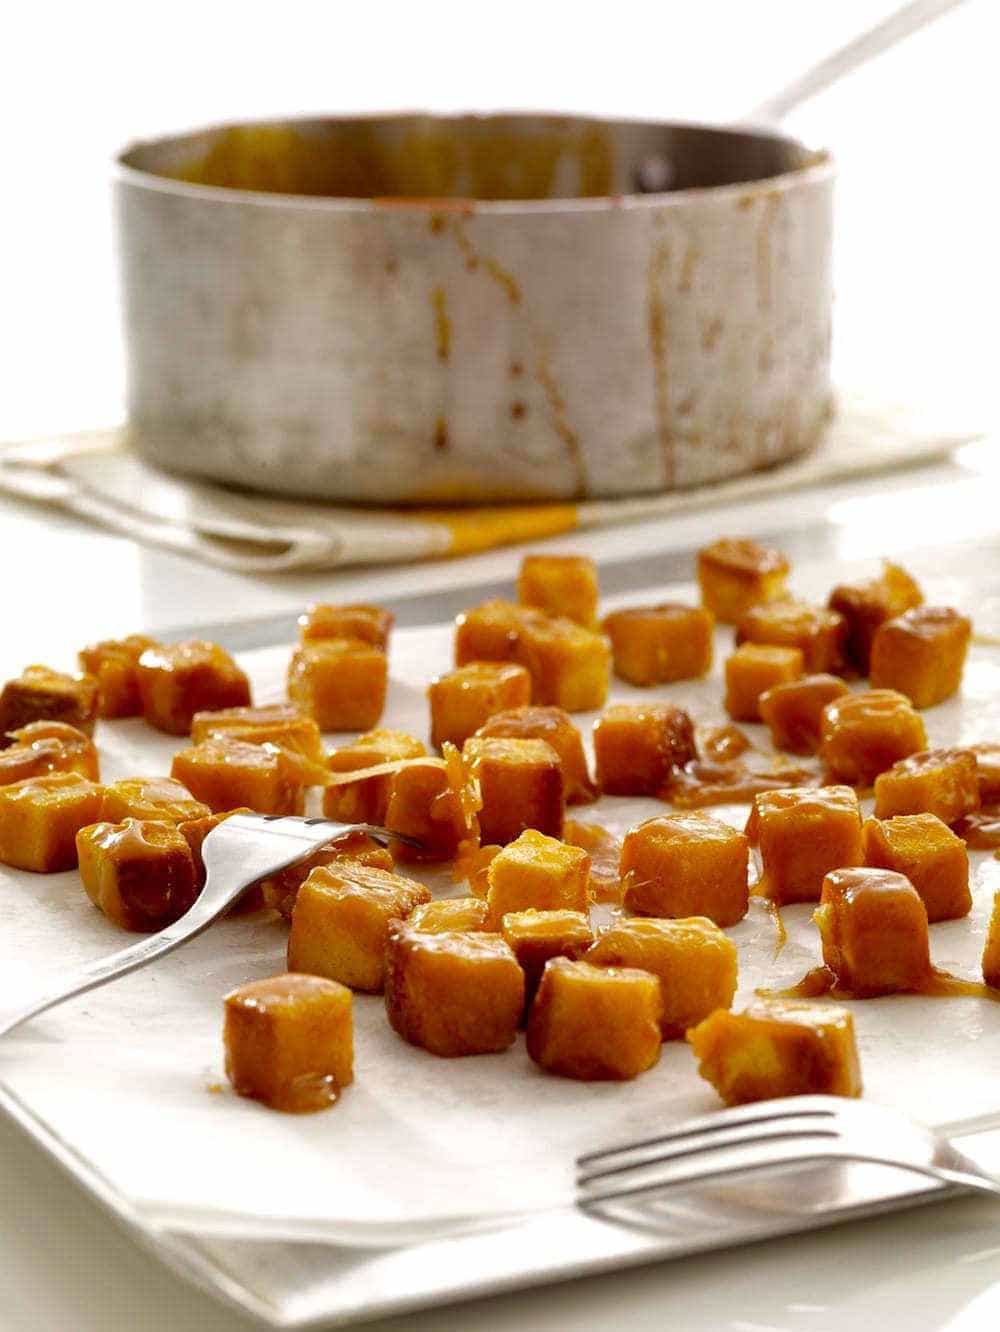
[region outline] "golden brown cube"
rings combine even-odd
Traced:
[[[505,710],[492,717],[477,730],[476,736],[482,738],[537,739],[545,741],[557,754],[562,770],[566,804],[592,803],[597,797],[597,788],[591,779],[581,735],[567,712],[562,708],[531,705]]]
[[[840,988],[859,998],[920,989],[931,975],[927,911],[911,881],[895,871],[867,867],[835,869],[825,877],[819,906],[812,916],[820,932],[823,959]]]
[[[488,888],[487,901],[491,929],[499,929],[505,914],[532,909],[542,911],[566,910],[581,912],[587,911],[590,857],[586,851],[529,828],[503,848],[490,862],[487,873]]]
[[[434,679],[428,689],[431,717],[431,744],[439,749],[446,740],[460,747],[491,717],[504,710],[529,704],[531,697],[531,678],[526,668],[514,662],[472,662]]]
[[[972,901],[969,882],[969,860],[966,844],[934,814],[920,813],[889,818],[883,821],[873,818],[867,819],[863,827],[863,863],[868,866],[894,871],[903,875],[911,882],[924,903],[929,923],[963,917],[971,911]]]
[[[699,916],[683,920],[637,919],[620,920],[601,935],[584,956],[592,965],[637,968],[657,976],[660,982],[663,1009],[660,1021],[662,1038],[666,1040],[684,1038],[685,1032],[717,1009],[730,1007],[736,990],[738,965],[736,945],[710,920]]]
[[[193,857],[187,841],[177,828],[169,824],[126,819],[120,824],[98,823],[83,827],[75,836],[81,880],[90,899],[108,918],[124,929],[136,932],[159,931],[183,916],[194,903],[198,891]]]
[[[923,596],[918,584],[903,568],[887,561],[879,578],[858,584],[836,586],[830,596],[828,606],[843,617],[847,625],[847,656],[849,665],[866,677],[869,672],[871,648],[875,633],[882,623],[922,604]]]
[[[616,704],[608,708],[594,724],[594,744],[597,780],[605,794],[626,795],[660,795],[674,769],[696,757],[693,723],[687,712],[671,703],[652,702],[647,704]]]
[[[426,933],[465,932],[486,931],[488,927],[488,907],[480,897],[470,897],[439,899],[418,905],[407,919],[411,927]]]
[[[320,731],[314,719],[304,715],[295,708],[285,704],[258,707],[239,707],[210,712],[198,712],[192,720],[191,738],[194,745],[210,739],[226,738],[261,745],[270,743],[320,765],[325,761]]]
[[[212,812],[218,813],[243,806],[262,814],[302,814],[304,810],[304,788],[302,772],[296,756],[277,748],[221,738],[206,741],[178,752],[172,760],[171,776],[185,785],[195,798],[203,800]]]
[[[138,676],[138,659],[145,650],[158,646],[156,640],[144,635],[134,634],[120,640],[106,640],[82,649],[79,654],[80,668],[97,681],[97,715],[103,718],[120,718],[142,715],[142,706]]]
[[[870,680],[874,688],[894,689],[907,696],[916,708],[928,708],[943,701],[957,692],[961,684],[967,650],[971,636],[971,621],[952,608],[919,606],[881,625],[874,636],[871,653]]]
[[[545,741],[471,737],[463,749],[463,757],[479,789],[482,805],[479,815],[481,840],[483,844],[504,845],[515,840],[528,828],[556,838],[561,837],[564,817],[564,798],[562,772],[558,757]]]
[[[96,782],[99,778],[99,756],[94,742],[87,734],[67,724],[49,721],[36,721],[9,734],[14,743],[10,747],[0,750],[0,785],[55,772],[74,772]]]
[[[308,975],[284,975],[246,984],[226,994],[224,1037],[226,1074],[238,1094],[256,1099],[275,1109],[291,1112],[307,1112],[323,1109],[337,1100],[342,1089],[353,1081],[353,1000],[350,990],[332,981]]]
[[[50,873],[71,869],[77,865],[76,835],[80,829],[99,820],[102,788],[75,773],[57,773],[23,780],[0,788],[0,863],[21,869],[42,873]]]
[[[701,677],[709,671],[712,665],[714,620],[711,612],[703,607],[691,607],[676,603],[667,603],[659,606],[634,608],[617,611],[605,617],[601,627],[611,641],[615,674],[637,687]]]
[[[385,953],[390,921],[405,919],[416,906],[432,899],[426,886],[387,871],[344,860],[313,869],[298,891],[292,912],[288,946],[288,970],[323,976],[358,990],[376,992],[382,989],[385,972]]]
[[[369,867],[394,872],[395,866],[391,853],[361,831],[353,831],[338,837],[303,860],[260,882],[262,902],[290,921],[299,889],[313,870],[319,867],[325,868],[347,860]],[[186,832],[195,825],[182,825],[182,832]],[[211,816],[216,820],[226,816]]]
[[[828,786],[817,789],[782,789],[756,795],[747,826],[750,843],[759,847],[762,868],[759,891],[780,905],[819,900],[825,876],[833,870],[862,864],[861,813],[856,793],[848,786]]]
[[[477,661],[513,661],[520,630],[530,620],[542,621],[545,617],[537,611],[503,600],[492,600],[464,612],[456,618],[455,651],[455,665],[461,666]]]
[[[982,959],[982,967],[985,984],[995,989],[1000,989],[1000,890],[995,894]]]
[[[524,665],[531,675],[533,700],[539,704],[559,706],[569,712],[588,711],[601,707],[607,698],[610,670],[610,648],[606,638],[563,617],[551,618],[539,615],[526,619],[517,632],[512,658]]]
[[[663,1006],[659,979],[647,971],[630,968],[600,967],[558,956],[547,963],[527,1022],[527,1051],[532,1060],[551,1073],[580,1080],[629,1080],[657,1064],[661,1047],[660,1024]]]
[[[412,761],[391,776],[385,825],[391,832],[415,839],[421,844],[418,849],[400,841],[393,841],[393,854],[397,859],[439,861],[452,859],[469,832],[465,813],[451,783],[445,761],[436,757]]]
[[[598,579],[596,565],[590,557],[571,555],[528,555],[523,558],[517,584],[519,603],[538,609],[549,615],[565,617],[588,629],[593,629],[596,625],[598,599]]]
[[[965,815],[978,809],[980,802],[976,754],[967,749],[952,748],[921,751],[901,760],[876,777],[874,785],[875,801],[875,816],[880,819],[898,815],[925,813],[936,814],[945,824],[952,824]]]
[[[797,1095],[832,1095],[860,1097],[862,1086],[852,1015],[843,1007],[792,999],[760,998],[738,1013],[717,1009],[686,1035],[698,1060],[700,1075],[711,1083],[727,1106]]]
[[[895,691],[880,689],[846,695],[831,702],[823,709],[819,754],[828,780],[864,787],[870,786],[878,775],[902,759],[927,748],[927,739],[923,721],[905,696]]]
[[[361,773],[364,769],[427,756],[423,742],[404,732],[387,729],[376,729],[360,736],[357,740],[330,753],[327,760],[330,771],[336,775],[357,772]],[[347,822],[367,822],[382,826],[385,821],[393,773],[382,773],[369,777],[360,776],[349,783],[328,786],[323,795],[323,812],[326,817]]]
[[[721,926],[732,926],[745,916],[748,908],[749,843],[745,834],[699,810],[649,819],[628,830],[622,846],[620,869],[626,908],[639,914],[667,918],[706,917]]]
[[[789,599],[751,607],[740,620],[736,635],[736,646],[746,643],[796,648],[802,652],[804,669],[809,673],[837,672],[844,668],[847,633],[846,623],[836,611]]]
[[[969,746],[977,759],[977,777],[981,804],[986,805],[1000,801],[1000,743],[984,742]]]
[[[98,702],[98,681],[89,674],[73,675],[61,673],[41,665],[29,665],[18,677],[7,682],[0,693],[0,737],[13,732],[36,720],[58,721],[72,726],[88,735],[92,735]]]
[[[515,1042],[524,1003],[524,976],[510,948],[498,935],[481,932],[424,933],[396,921],[390,930],[386,955],[385,1002],[390,1025],[409,1043],[445,1058],[504,1051]]]
[[[365,604],[341,605],[317,603],[308,607],[305,613],[298,618],[301,641],[312,641],[332,638],[357,640],[371,644],[384,652],[388,650],[390,635],[395,616],[387,609]]]
[[[697,570],[702,602],[722,623],[738,623],[749,608],[757,604],[771,602],[784,596],[789,565],[785,556],[778,550],[749,539],[723,538],[698,552]]]
[[[800,678],[804,672],[804,658],[800,648],[751,644],[740,645],[725,661],[725,709],[734,720],[751,721],[760,720],[760,700],[762,695],[777,686]]]
[[[102,821],[117,823],[129,818],[178,824],[208,817],[213,812],[206,804],[194,798],[183,784],[170,777],[122,779],[105,787],[99,816]]]
[[[138,681],[144,717],[150,725],[168,734],[188,736],[195,713],[249,705],[251,701],[249,683],[245,674],[222,647],[213,643],[195,640],[177,644],[154,646],[143,651],[138,660]]]
[[[827,704],[848,693],[848,687],[840,677],[831,674],[819,673],[774,686],[760,695],[758,702],[760,718],[769,728],[772,742],[778,749],[797,754],[813,754],[818,750],[820,742],[822,714]]]
[[[287,676],[288,697],[292,703],[314,719],[322,732],[365,731],[375,726],[384,711],[388,678],[388,667],[385,653],[370,644],[350,639],[321,639],[302,643],[293,652]]]
[[[586,911],[562,910],[528,910],[508,913],[502,919],[501,932],[525,974],[525,1013],[529,1010],[542,976],[546,963],[555,957],[581,958],[594,940],[594,934]]]

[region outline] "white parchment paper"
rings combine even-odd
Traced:
[[[283,1116],[232,1094],[222,1071],[222,995],[236,984],[283,971],[287,926],[265,913],[221,923],[171,957],[32,1021],[0,1042],[0,1081],[8,1094],[154,1223],[194,1231],[267,1238],[357,1239],[454,1218],[560,1205],[570,1200],[573,1160],[578,1154],[644,1135],[719,1104],[684,1042],[667,1043],[657,1068],[628,1084],[586,1084],[547,1076],[528,1060],[522,1039],[505,1054],[444,1061],[403,1043],[387,1025],[381,997],[356,996],[356,1081],[332,1110],[312,1116]],[[1000,1005],[981,1000],[898,996],[853,1003],[867,1096],[937,1126],[1000,1114]],[[13,1009],[57,984],[73,967],[131,942],[90,905],[75,873],[41,876],[0,868],[3,931],[0,1006]],[[758,985],[791,983],[819,960],[810,906],[785,909],[788,944],[776,960],[774,924],[757,902],[744,922],[730,932],[741,950],[740,1005]],[[401,631],[394,640],[386,724],[427,735],[425,683],[450,664],[451,626]],[[962,696],[924,714],[932,744],[1000,738],[1000,647],[974,646]],[[989,907],[1000,882],[1000,862],[983,853],[973,855],[975,907],[970,918],[931,927],[932,955],[936,965],[976,979]],[[99,725],[105,777],[164,773],[178,744],[131,721]],[[716,668],[710,680],[641,692],[616,683],[615,699],[669,695],[705,723],[722,721],[720,666],[731,632],[719,630]],[[620,832],[665,808],[656,801],[608,798],[570,814]],[[245,656],[259,702],[281,699],[288,649],[270,649]],[[926,578],[930,597],[975,611],[988,589],[972,576],[958,584]],[[827,567],[798,580],[803,593],[820,597],[845,569]],[[692,589],[657,588],[627,598],[633,604]],[[742,826],[745,805],[712,811]],[[462,893],[438,872],[427,879],[444,892]],[[766,749],[763,728],[747,728]],[[589,733],[590,716],[575,719]]]

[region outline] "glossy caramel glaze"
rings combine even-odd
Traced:
[[[1000,849],[1000,802],[982,808],[978,811],[966,815],[952,825],[952,829],[965,843],[970,850],[993,850]]]
[[[772,574],[786,574],[790,568],[787,557],[778,549],[747,538],[728,538],[721,538],[698,552],[698,564],[757,577]]]
[[[502,711],[487,720],[475,733],[478,738],[500,737],[516,739],[540,739],[549,744],[557,754],[562,768],[566,804],[592,803],[599,794],[589,772],[581,735],[568,713],[563,708],[529,705]]]
[[[591,857],[589,882],[591,900],[596,903],[620,904],[622,897],[622,886],[620,874],[621,841],[600,825],[567,820],[564,826],[563,841],[588,851]]]
[[[297,620],[302,641],[329,638],[351,638],[366,642],[386,651],[395,616],[389,611],[379,607],[365,604],[340,605],[314,603]]]
[[[751,741],[744,731],[731,723],[713,726],[699,727],[696,732],[696,748],[702,758],[712,763],[722,764],[730,762],[754,747]]]
[[[809,970],[795,985],[780,990],[758,989],[755,993],[762,998],[777,999],[809,999],[825,996],[838,1000],[850,1000],[868,997],[843,988],[831,970],[824,965]],[[931,998],[968,997],[988,999],[1000,1003],[1000,991],[981,983],[963,979],[936,968],[932,968],[908,993]]]
[[[806,675],[800,679],[776,685],[764,692],[758,702],[761,719],[768,726],[773,744],[780,750],[803,755],[813,754],[819,749],[823,709],[831,702],[847,693],[848,687],[840,677],[827,673]]]
[[[696,809],[722,804],[750,802],[759,794],[791,787],[807,787],[819,784],[820,778],[816,770],[801,766],[779,766],[770,771],[754,770],[745,765],[733,762],[723,763],[700,760],[693,760],[674,771],[661,794],[662,798],[681,809]]]
[[[985,805],[989,803],[1000,802],[1000,743],[992,742],[984,742],[968,746],[977,758],[977,776],[981,802]]]
[[[863,692],[848,694],[829,703],[822,711],[820,757],[830,779],[862,787],[870,786],[876,777],[901,759],[927,748],[927,739],[923,721],[904,695],[892,689],[873,689]]]

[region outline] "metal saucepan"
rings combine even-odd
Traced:
[[[619,496],[695,485],[777,464],[805,452],[818,440],[832,409],[829,377],[833,166],[828,155],[771,130],[533,115],[459,116],[397,115],[243,124],[133,145],[120,155],[115,185],[123,282],[130,441],[146,459],[168,470],[266,491],[343,501],[417,503]],[[918,0],[800,80],[756,114],[767,120],[957,1]]]

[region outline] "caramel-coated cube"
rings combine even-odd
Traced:
[[[418,905],[407,919],[412,928],[428,933],[463,932],[484,931],[488,929],[488,910],[486,902],[478,897],[439,899]]]
[[[829,607],[843,617],[847,626],[847,662],[864,677],[869,674],[871,648],[875,633],[884,622],[922,604],[923,595],[916,581],[900,566],[886,562],[880,578],[852,585],[840,585],[834,588],[828,602]]]
[[[881,625],[874,636],[871,653],[870,680],[873,687],[896,690],[908,697],[916,708],[927,708],[938,704],[957,692],[961,684],[967,650],[971,636],[971,621],[952,608],[919,606]]]
[[[896,871],[865,867],[836,869],[824,879],[820,903],[813,915],[820,934],[823,959],[840,988],[859,998],[920,989],[931,975],[927,912],[919,895],[909,879]]]
[[[384,652],[369,644],[354,639],[321,639],[302,643],[293,652],[288,671],[287,690],[290,701],[315,720],[322,732],[363,731],[375,726],[384,711],[388,678],[387,658]]]
[[[29,665],[18,677],[7,682],[0,693],[0,737],[13,732],[32,722],[43,720],[59,721],[72,726],[88,735],[92,735],[98,704],[98,681],[89,674],[71,675],[58,672],[42,665]]]
[[[167,777],[137,778],[119,780],[105,787],[100,812],[101,821],[116,823],[128,818],[172,823],[176,825],[209,816],[212,812],[206,804],[194,798],[186,787],[179,781]]]
[[[457,617],[454,649],[456,666],[461,666],[477,661],[513,661],[520,630],[530,620],[544,620],[544,616],[540,613],[512,602],[496,599],[467,610]]]
[[[969,879],[969,858],[965,843],[934,814],[920,813],[889,818],[883,821],[870,817],[863,826],[863,864],[894,871],[905,876],[913,885],[924,903],[929,923],[963,917],[970,912],[972,904]]]
[[[78,655],[81,669],[97,681],[97,715],[103,718],[120,718],[142,715],[142,705],[138,675],[138,660],[143,651],[157,646],[156,640],[144,635],[134,634],[120,640],[104,640],[81,650]]]
[[[584,911],[564,910],[529,910],[506,913],[501,922],[501,934],[511,948],[525,975],[525,1002],[526,1013],[532,1003],[547,962],[556,957],[580,959],[594,941],[594,934],[588,914]]]
[[[302,860],[261,881],[260,885],[262,902],[290,921],[299,889],[314,869],[334,865],[347,860],[369,867],[394,872],[395,864],[391,853],[363,832],[353,831],[340,836]],[[182,825],[180,829],[188,835],[193,825]],[[224,815],[212,819],[222,819]]]
[[[598,602],[598,581],[596,565],[591,558],[577,555],[536,555],[526,555],[522,560],[517,585],[519,602],[553,616],[563,616],[588,629],[595,628]]]
[[[77,834],[76,843],[81,881],[92,902],[111,920],[128,931],[147,932],[161,930],[184,915],[194,903],[198,891],[194,862],[187,840],[174,825],[128,819],[118,824],[98,823],[83,827]]]
[[[327,760],[330,771],[335,774],[362,772],[367,768],[424,757],[427,750],[422,742],[405,732],[386,729],[376,729],[360,736],[357,740],[330,753]],[[369,777],[359,776],[357,780],[327,787],[323,795],[323,812],[326,817],[346,822],[367,822],[381,826],[385,821],[393,773],[382,773]]]
[[[477,730],[476,736],[482,738],[537,739],[546,741],[558,756],[562,771],[566,804],[592,803],[597,797],[597,788],[591,779],[581,734],[566,711],[560,708],[532,705],[505,710],[492,717]]]
[[[819,749],[823,709],[827,704],[848,693],[848,687],[840,677],[830,674],[820,673],[774,686],[759,696],[758,705],[761,720],[768,726],[773,744],[780,750],[803,755],[815,753]]]
[[[463,755],[479,788],[482,804],[479,816],[482,844],[504,845],[515,840],[528,828],[557,838],[561,836],[564,816],[564,800],[562,771],[558,757],[545,741],[471,737],[464,747]]]
[[[392,612],[376,606],[365,604],[340,605],[317,603],[308,607],[305,613],[297,619],[302,642],[326,639],[352,639],[368,643],[385,652],[388,648],[390,635],[394,620]]]
[[[748,908],[749,843],[745,834],[700,810],[651,818],[628,830],[623,843],[620,864],[625,906],[632,912],[663,918],[705,917],[721,926],[732,926],[745,916]]]
[[[614,667],[617,676],[637,687],[702,677],[712,666],[714,618],[708,609],[668,603],[659,606],[623,609],[606,616],[601,627],[611,641]]]
[[[985,984],[996,989],[1000,989],[1000,890],[995,894],[982,959],[982,969]]]
[[[321,765],[325,759],[320,731],[314,719],[285,704],[258,707],[239,707],[210,712],[198,712],[192,720],[191,738],[194,745],[210,739],[226,738],[260,745],[272,744]]]
[[[487,873],[488,888],[487,899],[491,928],[499,929],[505,914],[532,909],[542,911],[566,910],[581,912],[587,911],[590,855],[582,849],[529,829],[503,848],[490,862]]]
[[[876,777],[874,785],[875,803],[875,816],[880,819],[898,815],[925,813],[936,814],[945,824],[952,824],[965,815],[979,809],[980,799],[976,755],[969,749],[952,748],[921,751],[901,760]]]
[[[660,982],[663,1010],[660,1021],[663,1040],[683,1038],[686,1031],[718,1008],[729,1009],[736,991],[738,964],[736,945],[711,921],[700,916],[682,920],[636,919],[620,920],[601,935],[585,955],[585,960],[593,965],[637,968],[657,976]]]
[[[273,1108],[290,1112],[308,1112],[322,1109],[336,1101],[342,1089],[353,1081],[353,1019],[351,990],[334,982],[309,975],[283,975],[247,984],[226,994],[224,1036],[226,1073],[235,1090],[242,1096],[254,1098]]]
[[[698,552],[697,571],[702,603],[723,623],[737,623],[751,606],[779,599],[786,594],[786,582],[789,565],[785,556],[778,550],[749,539],[737,538],[723,538]]]
[[[138,679],[143,715],[150,725],[168,734],[188,736],[195,713],[246,706],[251,703],[249,680],[245,674],[222,647],[213,643],[195,640],[172,645],[158,645],[142,651],[138,663]]]
[[[699,1062],[699,1074],[714,1086],[724,1103],[730,1106],[796,1095],[832,1095],[859,1097],[863,1087],[851,1013],[843,1007],[791,999],[757,999],[739,1014],[720,1008],[686,1035]]]
[[[527,1051],[532,1060],[551,1073],[580,1080],[630,1080],[655,1065],[660,1057],[662,1001],[659,978],[646,971],[630,968],[602,967],[558,956],[546,964],[527,1023]]]
[[[35,721],[9,734],[14,743],[5,749],[0,749],[0,785],[57,772],[72,772],[95,781],[99,780],[99,754],[93,741],[87,734],[68,724],[50,721]]]
[[[598,784],[606,794],[625,795],[660,795],[674,769],[696,757],[694,730],[690,716],[681,708],[669,703],[651,702],[647,704],[616,704],[608,708],[594,724],[594,746]]]
[[[736,637],[737,646],[744,643],[797,648],[802,652],[804,669],[809,673],[836,672],[844,668],[847,631],[846,623],[836,611],[788,599],[751,607],[739,622]]]
[[[431,744],[439,749],[446,740],[460,747],[491,717],[502,710],[529,704],[531,697],[531,678],[526,668],[514,662],[473,662],[435,678],[428,688],[431,717]]]
[[[1000,743],[992,742],[984,742],[969,746],[977,759],[977,777],[981,805],[985,805],[1000,802]]]
[[[269,745],[263,746],[225,738],[207,740],[178,752],[173,758],[171,772],[173,778],[183,783],[196,799],[201,799],[215,813],[243,806],[262,814],[302,814],[304,810],[304,788],[302,771],[295,756]]]
[[[499,935],[481,932],[425,933],[395,921],[390,930],[386,955],[385,1002],[390,1025],[408,1042],[444,1058],[504,1051],[515,1042],[524,1003],[524,976],[509,946]]]
[[[927,739],[923,721],[905,696],[893,690],[879,689],[850,694],[832,701],[823,709],[819,754],[828,780],[864,787],[870,786],[878,775],[890,768],[898,761],[927,748]]]
[[[393,853],[398,859],[437,861],[452,859],[468,832],[465,815],[451,782],[445,761],[437,758],[416,759],[391,775],[385,825],[391,832],[415,839],[421,845],[414,847],[400,841],[393,841]]]
[[[833,870],[862,864],[861,813],[856,793],[848,786],[829,786],[817,789],[782,789],[756,795],[747,826],[750,843],[759,847],[762,868],[759,891],[779,904],[819,900],[825,876]]]
[[[376,992],[382,988],[385,974],[385,955],[390,921],[405,919],[416,906],[432,899],[427,887],[396,874],[345,860],[312,870],[299,889],[292,912],[288,946],[288,970],[327,977],[356,990]]]
[[[725,659],[725,709],[734,720],[751,721],[760,720],[760,700],[762,695],[777,686],[800,678],[804,672],[804,658],[800,648],[746,643]]]
[[[80,829],[97,821],[100,815],[102,788],[75,773],[57,773],[23,780],[0,788],[0,863],[33,872],[50,873],[71,869],[77,865],[76,836]]]
[[[603,635],[591,631],[564,617],[549,618],[539,615],[526,619],[517,631],[512,658],[524,665],[531,675],[532,699],[539,704],[559,706],[569,712],[587,711],[602,707],[607,697],[610,672],[610,647]]]

